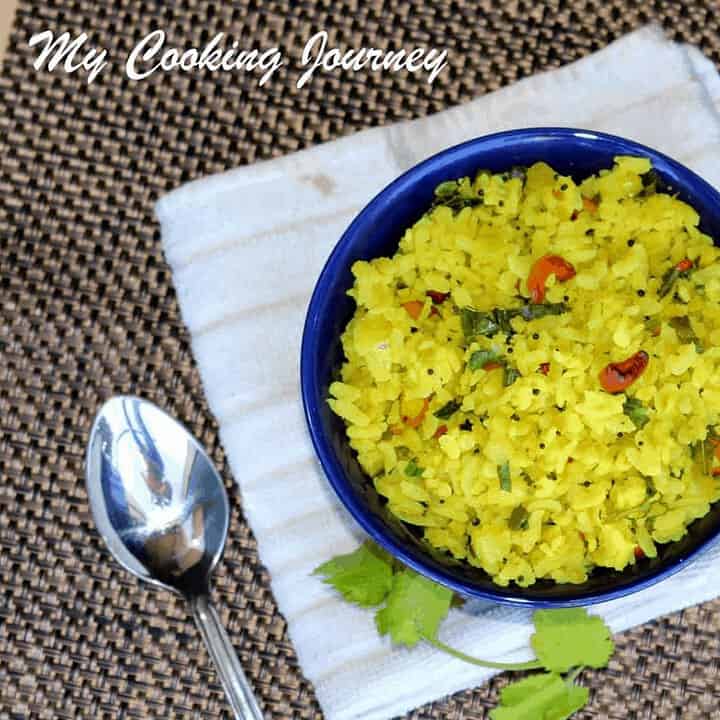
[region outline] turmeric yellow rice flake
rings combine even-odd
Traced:
[[[619,570],[657,552],[656,544],[676,541],[720,496],[720,250],[698,228],[698,214],[684,202],[658,191],[648,159],[618,156],[614,166],[577,184],[544,163],[502,174],[485,173],[439,185],[434,206],[404,234],[394,257],[354,263],[352,296],[358,306],[342,337],[345,357],[340,380],[330,385],[330,407],[346,422],[349,441],[361,465],[397,517],[422,529],[427,543],[489,573],[497,584],[527,586],[542,578],[579,584],[597,566]]]

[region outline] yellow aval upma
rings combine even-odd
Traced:
[[[597,566],[620,570],[644,556],[656,556],[656,544],[675,541],[720,498],[720,250],[698,228],[698,214],[681,200],[657,190],[648,159],[619,156],[613,168],[576,183],[543,163],[503,174],[482,173],[438,186],[434,206],[404,234],[393,257],[354,263],[352,296],[358,306],[342,337],[345,358],[340,381],[331,384],[329,404],[346,423],[348,437],[361,465],[396,516],[421,529],[428,543],[488,572],[496,583],[527,586],[542,578],[579,584]]]

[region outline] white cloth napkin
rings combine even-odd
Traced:
[[[421,646],[411,651],[394,648],[377,634],[371,613],[348,605],[310,573],[321,561],[355,548],[362,535],[334,497],[314,457],[301,409],[298,362],[302,326],[309,296],[326,257],[355,214],[386,184],[417,162],[449,145],[501,129],[546,125],[573,126],[615,132],[662,150],[690,166],[716,186],[720,185],[720,80],[712,64],[693,48],[670,43],[653,26],[628,35],[602,51],[566,67],[537,76],[429,118],[373,129],[298,153],[194,182],[161,199],[157,206],[165,250],[210,406],[219,423],[221,439],[242,493],[244,511],[258,541],[260,556],[272,576],[272,587],[305,675],[313,682],[328,720],[383,720],[450,693],[481,683],[493,674]],[[475,601],[463,610],[454,610],[442,628],[442,639],[467,652],[498,661],[529,659],[530,612]],[[596,607],[615,632],[720,595],[720,574],[709,567],[720,560],[717,546],[679,574],[641,593]]]

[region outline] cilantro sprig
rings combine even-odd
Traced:
[[[463,661],[488,668],[512,671],[545,670],[509,684],[500,692],[501,705],[490,712],[490,720],[521,720],[529,718],[548,718],[564,720],[586,705],[589,697],[588,689],[574,682],[585,667],[600,669],[607,666],[614,649],[610,631],[600,617],[590,615],[582,608],[535,611],[533,618],[535,632],[529,641],[537,659],[521,663],[505,663],[482,660],[466,654],[439,640],[440,627],[455,599],[452,591],[397,563],[382,549],[368,541],[351,553],[333,558],[316,569],[314,574],[319,575],[346,599],[363,607],[375,608],[376,627],[381,635],[387,635],[397,645],[413,647],[422,641]]]

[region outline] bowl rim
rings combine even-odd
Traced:
[[[434,169],[439,169],[462,157],[469,150],[503,141],[510,143],[516,140],[582,140],[607,144],[617,148],[617,154],[635,154],[647,157],[655,164],[683,178],[682,186],[703,197],[703,204],[714,203],[720,205],[720,192],[689,168],[663,153],[624,137],[597,131],[571,127],[539,126],[497,132],[473,138],[440,151],[411,167],[379,191],[357,214],[333,247],[318,277],[307,308],[301,343],[300,372],[300,385],[303,408],[311,440],[324,474],[342,504],[369,537],[408,567],[464,596],[474,597],[506,605],[533,608],[550,608],[587,606],[623,597],[647,588],[683,569],[697,557],[720,539],[720,524],[713,534],[681,557],[664,566],[659,567],[646,577],[632,581],[619,587],[578,596],[569,595],[562,598],[535,598],[519,597],[508,587],[496,586],[497,590],[488,591],[462,582],[443,570],[430,567],[424,563],[420,551],[416,557],[388,535],[376,515],[358,503],[345,478],[345,473],[323,430],[319,409],[313,399],[318,389],[314,379],[315,347],[319,307],[334,274],[343,270],[343,253],[359,230],[376,214],[383,213],[394,198]]]

